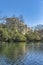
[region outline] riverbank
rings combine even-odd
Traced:
[[[16,43],[21,42],[28,42],[26,43],[31,42],[43,42],[43,40],[9,40],[5,41],[0,41],[0,43],[4,42],[5,43],[9,42],[7,43],[13,42],[15,43],[18,42]]]

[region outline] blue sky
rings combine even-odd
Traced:
[[[0,16],[8,16],[17,15],[15,16],[23,15],[25,22],[28,26],[34,26],[38,24],[43,24],[43,0],[0,0]]]

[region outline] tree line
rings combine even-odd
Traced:
[[[5,18],[5,20],[2,20],[6,22],[4,23],[0,23],[0,41],[11,42],[11,41],[15,42],[16,40],[16,42],[21,41],[39,41],[43,40],[43,25],[36,25],[38,26],[34,27],[34,30],[26,25],[25,25],[24,21],[22,17],[20,18],[15,17],[11,18]],[[27,28],[28,30],[26,33]]]

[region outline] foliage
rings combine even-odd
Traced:
[[[25,29],[28,29],[27,28],[28,27],[24,25],[23,18],[21,16],[20,19],[15,17],[16,18],[8,18],[4,19],[6,20],[6,23],[4,24],[0,24],[0,41],[7,41],[5,42],[14,41],[20,41],[33,40],[43,40],[43,26],[41,29],[40,26],[39,27],[35,27],[34,32],[31,28],[27,33]],[[25,32],[25,36],[24,34],[23,31],[24,33],[24,29],[26,33]],[[25,28],[25,27],[26,27],[26,28]]]

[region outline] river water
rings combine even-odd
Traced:
[[[0,43],[0,65],[43,65],[43,43],[42,42],[34,43],[33,42],[29,43],[25,43],[21,42],[23,43]]]

